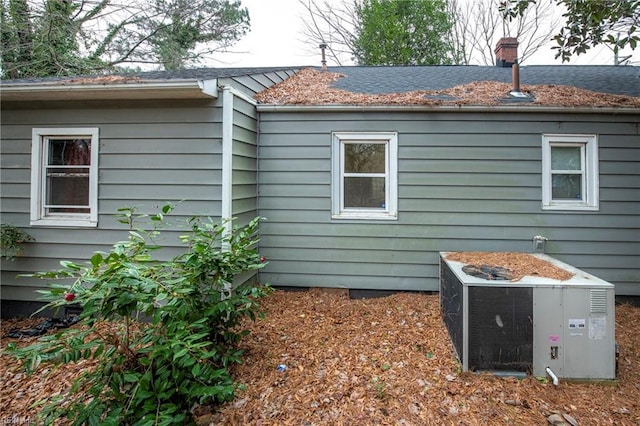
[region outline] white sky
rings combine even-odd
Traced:
[[[242,0],[242,5],[248,8],[250,16],[250,32],[233,47],[233,53],[227,53],[217,56],[216,60],[205,65],[220,67],[248,67],[302,65],[320,65],[320,51],[318,47],[302,40],[302,17],[306,15],[304,9],[297,0]],[[613,53],[607,46],[599,46],[592,49],[588,54],[572,57],[570,64],[586,65],[613,64]],[[554,59],[555,52],[548,47],[542,49],[533,57],[527,60],[523,65],[546,64],[553,64],[560,65],[562,61]],[[622,57],[634,53],[632,60],[637,64],[640,60],[640,48],[635,51],[620,52]],[[329,66],[336,65],[328,61]]]

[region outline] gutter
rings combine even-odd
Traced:
[[[36,84],[32,83],[18,84],[4,84],[0,86],[0,93],[3,101],[91,100],[128,99],[178,99],[201,98],[218,98],[217,79],[209,80],[165,80],[124,83],[108,83],[88,84],[70,83],[66,85],[64,81],[54,84]]]
[[[640,108],[621,108],[605,107],[601,108],[591,107],[580,107],[574,108],[570,107],[542,106],[503,105],[403,105],[291,105],[257,104],[257,112],[485,112],[492,112],[497,113],[502,112],[515,113],[513,112],[536,113],[546,112],[557,113],[606,114],[640,114]]]

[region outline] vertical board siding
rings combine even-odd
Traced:
[[[169,258],[183,250],[178,237],[187,217],[203,214],[219,219],[221,203],[221,102],[214,100],[208,101],[160,100],[152,102],[84,103],[72,102],[34,109],[23,105],[3,106],[2,114],[1,197],[2,221],[25,228],[37,241],[26,245],[23,256],[14,262],[2,261],[2,299],[7,300],[36,300],[35,290],[44,286],[45,282],[27,278],[15,278],[18,274],[59,268],[59,260],[85,261],[96,251],[108,251],[113,243],[127,238],[127,227],[119,222],[115,215],[117,208],[134,205],[140,213],[155,214],[167,201],[178,205],[168,219],[174,226],[162,234],[163,256]],[[100,128],[99,185],[98,193],[99,223],[95,229],[29,227],[30,163],[31,130],[35,127],[96,127]]]
[[[259,213],[268,219],[261,227],[261,250],[270,260],[269,266],[261,272],[261,279],[281,286],[320,286],[388,290],[438,290],[438,251],[511,251],[532,252],[532,236],[542,235],[548,238],[546,253],[615,284],[617,294],[640,294],[640,205],[637,188],[640,184],[638,115],[514,113],[426,112],[282,112],[263,111],[260,116],[259,177]],[[331,219],[331,135],[333,131],[398,131],[399,217],[397,221],[348,221]],[[598,134],[600,170],[600,212],[562,212],[541,210],[541,142],[543,133]]]

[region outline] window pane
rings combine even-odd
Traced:
[[[50,213],[89,213],[89,174],[91,143],[91,138],[78,138],[66,139],[48,139],[48,161],[46,193],[46,206],[60,206],[58,207],[50,207],[46,210]],[[67,167],[69,166],[88,166],[86,167]]]
[[[385,144],[349,143],[345,145],[345,173],[385,173]]]
[[[551,146],[551,166],[552,170],[581,170],[581,147],[555,147]]]
[[[373,208],[386,209],[385,200],[385,178],[381,177],[347,177],[344,181],[344,208]]]
[[[89,178],[88,174],[74,174],[50,173],[47,177],[47,189],[46,204],[52,206],[89,206]]]
[[[91,140],[89,139],[49,139],[49,152],[48,165],[90,165],[90,146]]]
[[[576,174],[567,175],[557,174],[552,175],[552,200],[560,200],[564,199],[569,200],[582,200],[582,175]]]

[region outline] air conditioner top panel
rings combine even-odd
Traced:
[[[518,280],[513,281],[507,280],[489,280],[467,274],[461,269],[468,264],[447,259],[448,255],[455,252],[440,252],[440,256],[449,266],[453,272],[464,286],[482,286],[505,287],[523,286],[528,287],[564,287],[568,286],[572,287],[591,288],[614,288],[614,285],[588,273],[556,259],[544,254],[532,253],[527,253],[533,256],[550,263],[573,274],[572,278],[563,281],[539,276],[525,276]],[[502,266],[500,265],[491,265],[494,266]]]

